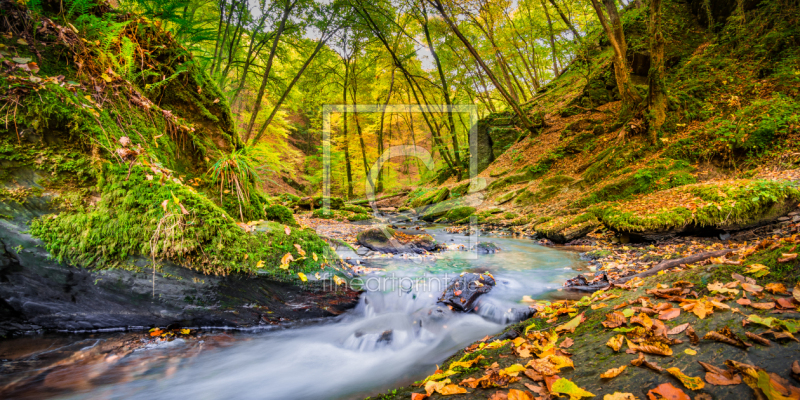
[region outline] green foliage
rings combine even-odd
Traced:
[[[685,161],[666,159],[656,159],[645,168],[641,168],[634,173],[606,185],[579,201],[579,206],[587,206],[606,201],[616,201],[629,198],[634,195],[650,193],[675,187],[696,183],[696,179],[691,173],[695,169]]]
[[[282,224],[297,227],[299,225],[294,218],[294,216],[291,210],[284,206],[275,204],[277,205],[271,205],[266,207],[264,211],[265,215],[265,219],[272,221],[278,222]]]
[[[223,202],[223,195],[227,193],[234,193],[238,202],[238,209],[241,220],[243,221],[247,218],[252,219],[260,216],[258,211],[261,207],[248,207],[252,204],[251,199],[261,203],[254,191],[254,184],[259,181],[259,177],[254,167],[254,162],[247,154],[245,149],[238,149],[229,154],[222,156],[213,164],[208,173],[213,184],[217,185],[220,195],[220,202]]]
[[[467,218],[477,210],[473,207],[467,206],[461,206],[453,208],[447,212],[444,216],[444,220],[455,222],[459,222]]]

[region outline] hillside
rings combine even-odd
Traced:
[[[485,189],[470,187],[470,194],[485,196],[475,211],[478,223],[508,227],[563,243],[579,238],[602,225],[624,236],[626,240],[655,239],[681,233],[715,234],[734,231],[771,221],[793,210],[800,200],[796,183],[800,176],[800,54],[797,5],[790,2],[745,2],[742,10],[715,1],[710,11],[715,22],[709,30],[708,14],[698,1],[668,1],[664,3],[666,84],[669,102],[666,121],[654,142],[648,132],[643,109],[628,118],[621,114],[609,43],[599,31],[584,40],[587,44],[564,73],[523,106],[538,126],[538,134],[528,133],[511,112],[493,114],[480,121],[478,162]],[[647,9],[630,6],[622,14],[634,87],[645,96],[649,69]],[[443,184],[453,200],[466,193],[469,181],[449,179]],[[406,204],[418,206],[430,203],[416,200],[431,188],[414,191]],[[444,211],[420,209],[430,219],[442,218]]]

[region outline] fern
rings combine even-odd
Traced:
[[[84,15],[91,9],[96,6],[96,2],[93,0],[67,0],[63,3],[65,3],[66,9],[66,14],[69,19],[77,15]]]

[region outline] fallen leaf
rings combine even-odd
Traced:
[[[635,366],[643,366],[653,370],[657,372],[662,372],[663,368],[657,365],[656,363],[647,361],[645,358],[644,353],[638,353],[639,355],[637,359],[631,360],[631,364]]]
[[[782,254],[782,258],[778,259],[777,261],[780,263],[784,263],[797,259],[798,255],[797,253],[792,253],[788,254]]]
[[[291,228],[289,226],[285,226],[284,229],[285,234],[287,235],[291,235]]]
[[[783,294],[787,293],[787,289],[783,283],[769,283],[765,285],[765,289],[770,292],[774,294]]]
[[[793,300],[785,298],[778,298],[776,301],[777,306],[782,309],[795,309],[798,307],[794,304]]]
[[[690,338],[690,342],[694,345],[698,345],[700,340],[698,336],[692,326],[690,324],[685,331],[688,338],[689,337]]]
[[[653,354],[670,356],[674,353],[671,348],[665,344],[660,342],[646,342],[639,344],[633,344],[630,340],[626,339],[626,343],[631,350],[636,351]]]
[[[750,274],[757,278],[762,277],[767,275],[771,272],[768,267],[762,264],[753,264],[746,267],[747,268],[745,272],[746,274]]]
[[[686,375],[681,372],[679,368],[674,367],[666,369],[669,373],[680,380],[687,389],[694,390],[699,390],[703,388],[705,384],[701,378],[697,377],[691,377]]]
[[[759,286],[759,285],[747,283],[742,283],[742,288],[746,291],[752,293],[759,293],[763,291],[763,287]]]
[[[712,340],[721,342],[732,345],[737,347],[746,348],[752,346],[739,339],[727,326],[722,328],[717,331],[711,331],[706,334],[703,338],[705,340]]]
[[[454,384],[450,384],[440,388],[442,389],[437,389],[437,392],[443,395],[450,395],[467,393],[467,390],[464,388]]]
[[[602,322],[603,326],[607,328],[615,328],[627,323],[627,318],[620,312],[615,311],[606,315],[606,321]]]
[[[573,333],[580,323],[585,319],[583,313],[581,313],[568,322],[564,324],[560,325],[555,328],[555,333],[566,332]]]
[[[685,323],[668,330],[665,334],[672,335],[679,334],[685,330],[689,327],[689,323]]]
[[[653,326],[653,322],[648,315],[644,313],[640,313],[639,315],[634,316],[630,319],[631,324],[639,324],[643,326],[648,330]]]
[[[612,394],[606,394],[603,399],[604,400],[639,400],[633,394],[629,393],[624,393],[616,392]]]
[[[707,285],[707,289],[713,292],[716,292],[726,294],[724,293],[738,294],[739,291],[737,289],[733,289],[725,287],[725,285],[718,281],[711,284]]]
[[[767,310],[775,308],[775,303],[773,302],[769,302],[767,303],[751,303],[749,306],[753,308],[764,310]]]
[[[617,335],[617,336],[610,338],[606,344],[610,347],[616,352],[618,352],[622,346],[623,342],[624,338],[625,339],[623,335]]]
[[[670,308],[668,309],[663,311],[659,313],[658,319],[661,320],[670,320],[676,318],[680,315],[681,309],[679,308]]]
[[[297,274],[299,278],[300,278],[302,282],[307,282],[308,279],[307,278],[305,274],[301,272],[298,272]]]
[[[745,297],[743,297],[739,299],[735,302],[743,306],[749,305],[753,302],[747,298]]]
[[[680,389],[675,387],[669,383],[664,383],[654,388],[648,392],[648,396],[650,400],[658,400],[662,399],[667,400],[691,400],[689,396],[684,392]]]
[[[800,283],[798,283],[794,288],[792,292],[793,297],[796,302],[800,303]]]
[[[573,339],[569,338],[566,338],[559,346],[560,348],[567,349],[571,347],[574,343]]]
[[[411,400],[423,400],[429,396],[427,394],[419,393],[412,393],[411,396]]]
[[[690,355],[696,355],[697,353],[696,351],[688,348],[684,350],[684,353]]]
[[[750,332],[746,332],[745,335],[753,341],[765,346],[771,346],[771,344],[769,340],[757,334]]]
[[[600,375],[601,378],[608,379],[613,378],[619,375],[625,370],[626,366],[624,365],[618,368],[612,368],[608,370]]]
[[[507,399],[510,400],[533,400],[533,396],[529,393],[525,391],[514,389],[510,389],[508,393]]]
[[[550,388],[550,392],[556,394],[565,394],[569,396],[570,400],[578,400],[584,397],[594,397],[595,395],[579,387],[571,381],[565,378],[560,378],[552,384],[552,387]]]

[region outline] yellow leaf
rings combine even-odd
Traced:
[[[565,394],[569,396],[570,400],[578,400],[584,397],[594,397],[595,395],[579,387],[571,381],[565,378],[561,378],[554,382],[551,388],[551,393],[560,394]]]
[[[438,389],[437,388],[437,392],[443,395],[450,395],[467,393],[467,390],[464,388],[454,384],[450,384]]]
[[[190,329],[184,328],[180,330],[180,332],[181,334],[186,335],[190,334]]]
[[[751,274],[756,277],[762,277],[769,274],[770,272],[768,267],[762,264],[754,264],[747,266],[747,269],[744,273]]]
[[[684,354],[685,353],[689,355],[696,355],[697,353],[696,351],[688,348],[684,350]]]
[[[301,272],[298,272],[297,274],[301,280],[301,281],[306,282],[307,282],[307,278],[305,274]]]
[[[697,377],[690,377],[682,373],[679,368],[675,367],[666,369],[669,373],[679,379],[687,389],[694,390],[699,390],[703,388],[705,384],[701,378]]]
[[[526,370],[526,368],[520,364],[514,364],[502,370],[499,371],[500,375],[504,375],[515,376],[515,377],[520,373],[518,372],[522,372]]]
[[[293,255],[290,253],[286,253],[281,259],[281,264],[283,265],[287,265],[292,261],[294,261]]]
[[[344,279],[343,279],[338,276],[334,275],[333,278],[336,285],[341,285],[345,283]]]
[[[622,346],[624,338],[624,336],[622,335],[617,335],[617,336],[610,338],[606,344],[610,347],[615,351],[618,352]]]
[[[300,245],[300,244],[295,243],[294,246],[299,254],[302,256],[305,256],[306,254],[305,249],[304,251]]]
[[[450,365],[449,369],[452,370],[457,367],[465,368],[469,368],[476,363],[482,359],[484,359],[484,355],[480,355],[474,359],[467,361],[462,361],[452,362]]]
[[[432,380],[425,382],[425,389],[428,396],[432,395],[434,391],[437,391],[443,388],[452,382],[449,378],[441,381],[436,381]]]
[[[318,255],[317,257],[316,253],[312,253],[312,257],[315,262],[318,261]]]
[[[263,260],[259,260],[256,265],[256,268],[263,268],[264,264]]]
[[[557,333],[562,332],[566,332],[573,333],[578,326],[583,320],[584,315],[581,313],[568,322],[557,327],[556,326],[555,332]]]
[[[630,393],[624,393],[616,392],[613,394],[606,394],[603,399],[604,400],[637,400],[639,399],[632,394]]]
[[[625,370],[626,366],[624,365],[618,368],[612,368],[600,375],[601,378],[608,379],[613,378],[619,375]]]

